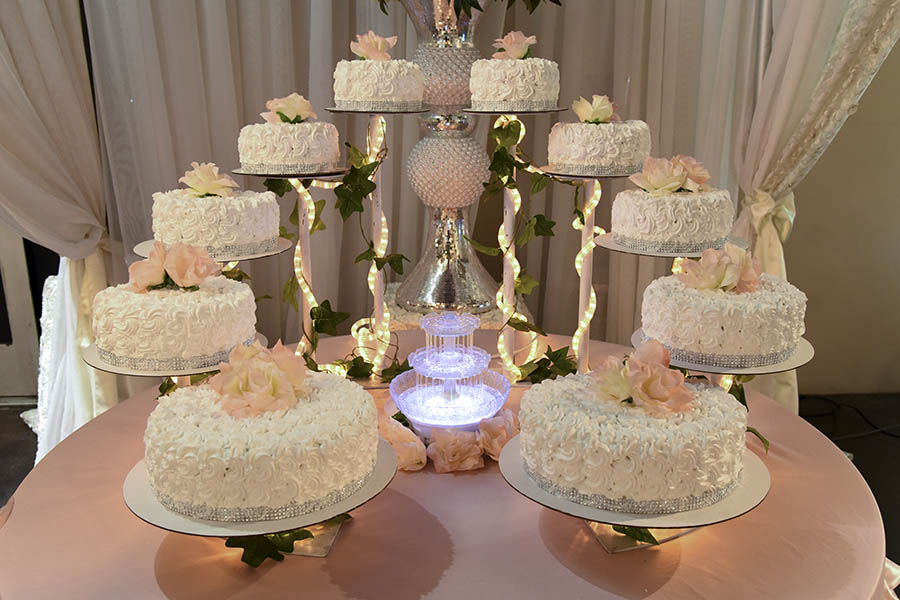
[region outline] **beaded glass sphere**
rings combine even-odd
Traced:
[[[445,132],[431,132],[413,147],[407,160],[407,173],[413,190],[426,206],[437,208],[463,208],[474,204],[480,197],[483,190],[483,184],[489,180],[489,160],[482,144],[471,137],[457,137],[455,130]],[[448,182],[448,173],[453,175]]]

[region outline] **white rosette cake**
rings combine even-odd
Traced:
[[[266,104],[267,112],[261,113],[266,123],[247,125],[241,129],[238,140],[239,157],[242,170],[250,173],[278,175],[293,175],[312,174],[334,171],[340,167],[340,152],[338,132],[334,124],[308,121],[316,117],[309,102],[299,94],[293,93],[286,97],[269,100]]]
[[[192,168],[179,181],[185,183],[189,188],[153,193],[152,222],[154,238],[169,247],[176,243],[205,247],[210,256],[215,258],[263,253],[274,249],[279,233],[279,206],[274,192],[233,191],[238,185],[228,174],[220,174],[217,166],[211,163],[199,164],[193,161]]]
[[[530,58],[530,46],[537,42],[534,36],[525,37],[520,31],[513,31],[494,42],[494,47],[500,49],[489,59],[481,59],[474,62],[471,68],[470,78],[471,108],[478,111],[511,112],[541,111],[557,109],[559,95],[559,70],[556,62],[539,58]]]
[[[417,111],[422,109],[425,84],[425,78],[420,66],[405,60],[392,60],[387,51],[397,43],[397,37],[383,38],[370,31],[364,35],[357,35],[357,41],[350,43],[351,51],[363,60],[341,60],[336,66],[334,73],[334,90],[335,108],[342,110],[377,112],[382,111]]]
[[[678,155],[671,160],[660,158],[646,158],[642,171],[631,176],[631,180],[642,190],[625,190],[617,194],[612,207],[611,228],[615,243],[639,250],[658,252],[698,252],[711,248],[722,248],[733,226],[734,208],[728,191],[710,188],[707,184],[710,175],[700,162],[690,156]]]
[[[685,260],[680,264],[683,272],[655,280],[645,289],[642,306],[642,329],[645,336],[658,340],[671,351],[673,357],[680,361],[729,368],[743,368],[763,366],[783,361],[792,355],[805,329],[804,320],[807,299],[804,293],[786,281],[760,272],[758,264],[744,250],[727,243],[723,250],[706,250],[700,260]]]
[[[581,97],[571,105],[581,121],[577,123],[556,123],[551,130],[548,141],[549,168],[553,172],[575,175],[603,177],[630,175],[638,171],[650,152],[651,146],[650,130],[645,122],[638,120],[619,121],[615,119],[615,107],[606,96],[594,95],[591,103]]]
[[[668,368],[668,352],[658,343],[651,340],[623,361],[611,356],[598,372],[586,375],[571,375],[537,384],[523,395],[519,417],[521,428],[521,452],[526,472],[540,488],[574,502],[599,509],[638,514],[663,514],[692,510],[712,505],[732,492],[742,480],[747,410],[729,394],[717,386],[685,384],[683,373]]]
[[[218,275],[220,267],[207,256],[205,249],[176,243],[167,251],[161,242],[156,241],[148,259],[133,263],[129,269],[129,283],[107,288],[97,293],[93,301],[92,330],[98,353],[104,361],[115,366],[148,371],[166,371],[212,367],[224,360],[235,346],[252,342],[255,337],[256,306],[252,289],[245,284]]]
[[[148,421],[144,437],[146,463],[151,487],[158,500],[168,509],[195,518],[218,521],[243,522],[288,518],[323,509],[346,498],[358,491],[374,471],[378,439],[376,407],[370,395],[356,384],[337,375],[307,372],[304,361],[279,343],[269,352],[257,344],[234,349],[227,364],[205,385],[182,388],[160,398]]]

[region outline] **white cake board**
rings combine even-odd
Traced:
[[[278,237],[274,249],[265,252],[241,255],[230,255],[217,257],[213,259],[219,263],[250,260],[276,255],[293,248],[296,244],[289,239]],[[146,240],[135,245],[133,249],[134,253],[141,257],[146,258],[149,254],[153,247],[155,240]]]
[[[509,485],[528,498],[553,510],[586,520],[615,525],[664,529],[675,528],[682,529],[710,525],[735,518],[753,509],[763,501],[769,491],[771,482],[768,470],[764,463],[749,449],[745,450],[743,478],[733,492],[717,503],[705,508],[669,514],[639,514],[621,513],[589,507],[556,496],[540,488],[525,472],[520,451],[520,438],[518,434],[508,442],[501,452],[499,464],[502,475]]]
[[[397,472],[397,456],[388,442],[379,438],[374,472],[359,491],[332,506],[292,518],[252,522],[222,522],[194,519],[171,511],[159,503],[152,491],[144,459],[138,462],[127,475],[123,487],[124,500],[129,509],[139,518],[152,525],[172,532],[209,537],[227,537],[271,534],[311,526],[348,512],[366,503],[386,488]]]
[[[628,175],[583,175],[566,173],[554,170],[548,165],[537,168],[543,173],[561,179],[591,181],[589,180],[611,179],[631,177]]]
[[[595,244],[599,246],[613,251],[630,254],[644,256],[672,258],[682,257],[683,258],[696,258],[702,256],[702,251],[696,252],[661,252],[637,249],[622,245],[615,241],[612,233],[605,233],[594,238]],[[731,236],[727,241],[741,248],[746,249],[749,245],[744,239]]]
[[[233,174],[275,179],[291,179],[295,178],[302,179],[320,179],[341,177],[350,171],[349,167],[339,167],[331,170],[313,173],[292,173],[294,174],[280,173],[269,174],[249,172],[239,168],[231,169]]]
[[[371,110],[358,110],[342,109],[335,107],[329,107],[324,110],[332,113],[339,114],[355,114],[378,115],[391,115],[414,114],[422,114],[430,111],[426,108],[410,110],[379,110],[375,111]]]
[[[175,377],[186,376],[210,372],[217,369],[218,365],[207,367],[194,369],[151,371],[143,371],[130,368],[113,365],[103,360],[98,353],[96,345],[92,343],[82,352],[84,361],[90,366],[99,370],[120,375],[144,377]],[[260,333],[256,333],[256,340],[264,347],[268,347],[268,341],[266,337]]]
[[[756,367],[739,368],[714,366],[671,359],[669,365],[693,371],[705,373],[741,375],[764,375],[787,371],[799,368],[811,361],[814,356],[814,347],[804,338],[800,338],[793,354],[786,360],[768,365]],[[643,330],[640,328],[633,333],[631,340],[633,347],[638,347],[644,340]]]
[[[559,106],[555,108],[543,110],[524,111],[504,110],[477,110],[470,108],[463,109],[463,113],[491,115],[513,115],[517,116],[528,115],[554,114],[568,110],[568,108]]]

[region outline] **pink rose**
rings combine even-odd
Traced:
[[[495,461],[499,461],[500,453],[507,442],[519,432],[519,425],[517,417],[507,408],[500,411],[496,416],[481,421],[476,435],[478,443],[486,454]]]
[[[181,287],[190,287],[198,285],[206,278],[221,272],[221,267],[210,258],[205,248],[180,243],[176,243],[171,246],[166,254],[165,261],[165,271],[174,282]]]
[[[406,471],[417,471],[423,468],[427,461],[425,445],[419,437],[411,430],[394,419],[379,412],[378,425],[379,435],[391,444],[398,457],[398,469]]]
[[[656,158],[648,157],[644,159],[642,171],[628,177],[631,181],[653,196],[660,196],[676,192],[684,186],[687,176],[683,168],[664,158]]]
[[[661,416],[669,412],[680,412],[688,410],[687,404],[693,399],[693,395],[684,382],[684,375],[679,371],[670,369],[658,363],[647,363],[633,357],[626,360],[625,375],[631,387],[631,397],[634,403],[647,409],[652,413]]]
[[[184,176],[178,180],[190,188],[194,196],[201,197],[213,195],[222,196],[231,196],[232,189],[240,186],[227,174],[220,174],[217,166],[213,163],[205,163],[199,164],[195,161],[191,163],[192,171],[186,171]]]
[[[269,112],[259,113],[267,123],[280,123],[285,122],[278,113],[283,115],[289,120],[286,122],[299,123],[311,118],[316,118],[316,114],[313,110],[311,103],[302,96],[295,92],[283,98],[275,98],[266,102],[266,107]]]
[[[286,373],[296,394],[299,395],[306,395],[307,385],[307,368],[303,358],[290,350],[282,344],[281,340],[278,340],[275,345],[269,352],[274,363],[282,372]]]
[[[759,281],[762,271],[758,259],[752,256],[750,252],[730,243],[726,243],[722,250],[728,257],[734,267],[734,278],[732,290],[737,293],[743,293],[755,291],[759,285]]]
[[[699,260],[684,260],[681,264],[681,272],[675,275],[684,285],[697,289],[720,289],[737,293],[751,292],[758,288],[761,272],[758,261],[752,257],[747,251],[727,242],[723,249],[706,249]]]
[[[619,401],[624,400],[631,396],[631,390],[630,385],[624,375],[624,367],[621,359],[611,356],[607,356],[603,364],[598,369],[591,373],[596,391],[606,397]]]
[[[492,59],[520,59],[525,57],[528,51],[530,46],[536,44],[536,36],[530,36],[526,37],[521,31],[513,31],[506,34],[503,38],[499,38],[494,41],[493,47],[501,51],[492,54]]]
[[[649,339],[642,344],[631,354],[630,359],[636,359],[644,363],[657,364],[667,368],[669,367],[670,359],[670,352],[658,341],[653,339]]]
[[[357,34],[357,42],[350,42],[350,48],[352,52],[363,59],[383,61],[392,60],[387,51],[393,47],[397,42],[397,36],[393,36],[386,38],[379,36],[371,30],[363,35]]]
[[[427,456],[431,458],[436,472],[441,473],[479,469],[484,466],[483,451],[478,442],[476,433],[453,429],[440,429],[434,428],[431,433],[431,442],[426,449]]]
[[[141,293],[145,293],[148,287],[158,285],[164,282],[165,270],[166,251],[162,242],[156,241],[147,258],[143,260],[132,263],[129,267],[129,281],[128,289]]]
[[[701,162],[690,156],[684,155],[677,155],[672,158],[672,163],[682,167],[686,174],[687,178],[683,187],[693,192],[706,191],[710,188],[706,184],[710,178],[710,174]]]

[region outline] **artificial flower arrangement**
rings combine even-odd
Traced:
[[[217,196],[226,197],[232,195],[232,189],[240,186],[228,174],[220,173],[218,167],[213,163],[199,163],[195,161],[191,163],[192,169],[185,172],[184,176],[179,179],[179,183],[184,183],[190,190],[191,195],[200,198],[210,196]]]
[[[362,60],[388,61],[392,58],[387,52],[396,45],[398,39],[397,36],[393,36],[385,38],[376,34],[371,30],[363,35],[357,34],[357,39],[355,42],[351,41],[350,46],[351,51]]]
[[[129,267],[129,276],[128,289],[137,293],[146,293],[153,290],[164,289],[180,289],[186,291],[197,291],[200,283],[208,277],[221,273],[221,266],[210,258],[205,248],[179,243],[174,244],[167,249],[162,242],[156,241],[146,259],[132,263]]]
[[[608,96],[593,95],[591,102],[582,97],[580,97],[572,103],[572,108],[581,122],[593,124],[604,124],[614,120],[618,120],[615,104],[609,100]]]
[[[703,192],[711,189],[707,183],[711,176],[701,162],[692,157],[684,155],[676,155],[672,159],[647,157],[644,161],[642,171],[630,176],[629,179],[652,196],[661,196],[673,193],[684,192]]]
[[[687,259],[681,261],[679,271],[674,276],[687,286],[699,290],[720,290],[737,294],[752,292],[758,289],[762,270],[758,260],[749,252],[729,242],[721,249],[706,249],[699,260]]]
[[[302,123],[307,120],[317,118],[310,102],[302,96],[295,92],[283,98],[274,98],[266,102],[267,111],[259,114],[268,123],[284,123],[297,124]]]
[[[526,36],[520,31],[511,31],[501,38],[496,39],[493,43],[493,47],[499,50],[492,55],[492,59],[498,59],[502,60],[507,59],[513,60],[518,59],[526,59],[532,56],[531,46],[536,44],[536,36]]]

